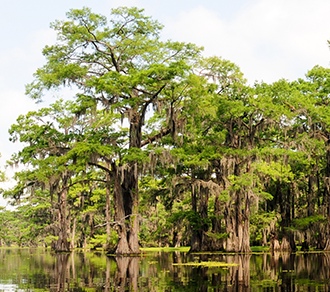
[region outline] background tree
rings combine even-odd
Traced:
[[[48,204],[50,214],[52,214],[53,235],[58,237],[55,247],[56,251],[69,251],[69,232],[70,228],[69,219],[70,207],[68,204],[68,192],[71,184],[75,183],[75,175],[79,173],[75,158],[69,155],[70,151],[77,143],[83,134],[81,132],[84,127],[84,123],[82,123],[72,111],[76,108],[72,102],[65,102],[59,101],[47,108],[43,108],[37,112],[31,112],[24,116],[19,117],[16,125],[13,125],[10,131],[13,143],[18,140],[26,145],[24,148],[12,157],[12,164],[19,163],[27,166],[28,168],[16,173],[15,177],[17,181],[16,185],[13,189],[6,192],[5,195],[12,197],[18,204],[27,199],[31,203],[31,208],[41,208],[45,202]]]

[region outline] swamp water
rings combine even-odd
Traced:
[[[330,291],[330,253],[317,253],[277,254],[273,256],[267,253],[245,255],[221,254],[191,254],[176,252],[148,252],[139,257],[108,257],[101,253],[86,253],[74,252],[70,254],[54,254],[48,251],[37,249],[0,249],[0,291],[187,291],[312,291]],[[202,263],[204,265],[184,265],[195,262]],[[220,262],[225,262],[226,266],[218,266]]]

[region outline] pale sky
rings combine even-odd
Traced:
[[[20,114],[24,114],[46,104],[37,105],[25,95],[25,85],[33,80],[33,72],[45,63],[41,51],[43,47],[54,43],[55,35],[48,25],[56,19],[65,19],[65,13],[72,8],[90,7],[93,12],[109,16],[110,9],[120,6],[135,6],[145,9],[145,14],[151,16],[165,25],[162,35],[163,39],[169,39],[194,43],[205,48],[204,56],[216,55],[236,63],[250,83],[257,81],[273,82],[281,78],[292,80],[303,77],[314,65],[330,66],[330,52],[327,42],[330,38],[330,0],[324,0],[209,0],[200,1],[194,0],[78,0],[0,0],[0,34],[1,38],[0,55],[0,96],[1,100],[0,113],[0,151],[2,155],[0,166],[3,171],[5,162],[13,153],[19,149],[20,145],[9,142],[8,129]],[[48,98],[47,103],[55,100]]]

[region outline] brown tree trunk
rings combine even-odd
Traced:
[[[139,249],[138,234],[139,229],[138,212],[139,212],[138,207],[139,203],[138,196],[138,184],[137,167],[137,163],[133,163],[129,168],[124,171],[124,180],[122,185],[124,204],[125,215],[127,224],[126,229],[127,229],[128,243],[130,249],[130,253],[139,253]]]
[[[214,234],[218,234],[223,233],[222,227],[221,224],[221,218],[220,220],[221,214],[221,203],[218,195],[215,199],[214,210],[214,215],[215,215],[212,219],[212,231]],[[211,251],[223,251],[224,249],[224,239],[218,239],[214,238],[212,239],[211,240]]]
[[[116,220],[118,223],[118,231],[119,241],[115,253],[120,254],[139,253],[139,244],[138,240],[139,224],[138,218],[139,206],[138,179],[138,166],[137,162],[129,162],[123,173],[122,184],[120,179],[117,167],[114,162],[112,166],[115,174],[114,198],[116,205]],[[143,119],[141,118],[139,113],[132,108],[130,114],[130,127],[129,148],[141,148],[142,132],[141,133]],[[144,115],[144,112],[140,114]]]
[[[328,234],[325,246],[324,251],[330,251],[330,237]]]
[[[248,192],[246,195],[245,202],[245,207],[244,212],[242,211],[244,216],[243,231],[242,237],[241,240],[242,243],[241,244],[240,252],[244,252],[247,253],[251,252],[250,243],[250,227],[249,223],[250,209],[250,200]]]
[[[226,232],[229,235],[226,240],[226,245],[225,250],[228,252],[235,252],[238,250],[237,245],[238,247],[238,242],[236,230],[236,221],[237,217],[233,214],[231,206],[225,206],[224,215],[224,217],[226,221]]]
[[[211,243],[207,235],[208,228],[209,228],[207,223],[208,213],[209,193],[209,189],[206,187],[201,186],[203,185],[198,185],[198,187],[193,187],[192,192],[192,211],[196,213],[199,222],[193,222],[192,229],[191,243],[191,247],[190,252],[208,251],[212,249],[210,245]]]
[[[119,174],[115,174],[114,179],[114,200],[116,208],[115,209],[115,219],[117,223],[117,226],[116,226],[119,239],[118,242],[115,253],[120,254],[128,254],[130,253],[130,249],[128,243],[127,232],[125,220],[125,211],[123,199],[122,189],[120,183],[120,179]],[[115,167],[115,165],[112,166]],[[115,172],[117,172],[116,169]]]
[[[317,179],[314,174],[315,173],[317,173],[317,168],[316,170],[314,165],[313,174],[309,174],[308,185],[307,204],[307,216],[313,216],[315,213],[315,201],[316,195],[315,195],[317,188]]]
[[[75,248],[75,240],[76,224],[77,218],[75,217],[73,221],[72,233],[71,237],[70,248],[73,249]]]
[[[177,248],[181,246],[181,242],[182,236],[181,231],[174,231],[173,238],[173,245],[176,249]]]
[[[242,210],[242,205],[240,195],[240,193],[236,193],[236,197],[235,206],[231,208],[228,206],[226,206],[224,215],[226,219],[226,231],[229,235],[226,242],[226,252],[251,252],[250,245],[250,231],[249,224],[250,202],[249,196],[250,195],[246,194],[245,204],[245,208],[246,209]]]
[[[201,238],[200,231],[197,226],[198,222],[191,222],[190,226],[191,230],[191,244],[190,252],[199,252],[201,248]],[[193,187],[191,194],[192,194],[192,213],[193,211],[196,215],[197,213],[197,195]]]
[[[327,150],[326,155],[327,161],[326,172],[324,180],[325,185],[324,198],[325,205],[328,218],[328,225],[327,229],[328,233],[326,236],[326,241],[324,250],[326,251],[330,251],[330,236],[329,232],[330,228],[330,150]],[[330,139],[328,139],[326,143],[327,149],[329,149],[330,143]],[[328,135],[329,137],[329,132]]]
[[[281,250],[281,246],[277,237],[277,236],[276,232],[275,235],[272,236],[270,243],[270,247],[269,252],[270,250],[271,254],[274,254],[274,252],[279,252]]]
[[[206,221],[208,217],[208,212],[209,194],[209,190],[208,188],[200,187],[200,200],[199,211],[201,219],[201,251],[207,251],[211,250],[210,245],[210,241],[207,235],[208,228],[209,228],[207,223]]]
[[[58,220],[59,228],[58,241],[56,242],[55,249],[56,252],[66,252],[70,251],[70,246],[68,240],[68,236],[67,215],[67,197],[68,187],[67,189],[68,183],[69,175],[67,171],[64,172],[62,179],[62,189],[60,193],[59,194],[59,199]]]
[[[309,244],[308,240],[307,233],[304,234],[304,239],[302,243],[301,250],[302,251],[309,251]]]
[[[286,229],[290,226],[293,218],[291,213],[292,209],[292,196],[294,196],[294,191],[291,190],[292,185],[286,185],[280,182],[278,182],[278,190],[280,202],[280,208],[282,220],[281,221],[281,227],[283,235],[281,246],[281,251],[289,252],[296,251],[296,247],[294,239],[294,234]]]
[[[110,190],[111,186],[110,181],[110,175],[107,171],[106,173],[106,211],[105,209],[106,216],[106,220],[107,226],[106,224],[107,240],[107,244],[109,244],[110,240],[111,232],[110,219],[111,221],[110,214]],[[110,167],[108,163],[107,162],[107,165],[106,165],[109,170]]]
[[[283,237],[281,245],[281,251],[287,252],[291,252],[292,250],[290,243],[286,236],[284,237]]]
[[[268,245],[267,240],[267,231],[264,227],[262,230],[262,246],[266,246]]]
[[[229,236],[227,237],[225,250],[228,252],[242,252],[247,253],[251,252],[250,245],[249,222],[244,221],[246,222],[243,223],[240,218],[237,218],[233,217],[228,220],[227,219],[226,229]]]

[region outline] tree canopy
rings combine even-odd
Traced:
[[[237,65],[220,57],[202,57],[202,49],[194,44],[160,40],[162,25],[144,14],[142,9],[121,7],[112,10],[109,18],[92,12],[89,8],[68,11],[66,20],[53,22],[51,26],[57,33],[56,43],[43,49],[46,64],[35,72],[33,82],[26,87],[27,95],[39,102],[48,91],[72,87],[76,93],[69,101],[58,100],[48,107],[19,117],[10,130],[11,140],[23,143],[23,149],[12,156],[11,163],[26,165],[15,176],[17,184],[3,194],[19,207],[7,216],[6,210],[0,210],[0,219],[7,227],[19,223],[20,236],[15,240],[6,227],[0,235],[0,244],[37,245],[51,246],[57,251],[67,251],[75,247],[94,248],[101,246],[118,254],[137,254],[141,245],[190,245],[192,251],[219,250],[249,253],[251,244],[270,245],[272,250],[295,250],[297,244],[330,250],[330,138],[328,106],[330,71],[317,65],[302,78],[292,82],[280,80],[272,84],[260,83],[249,85]]]

